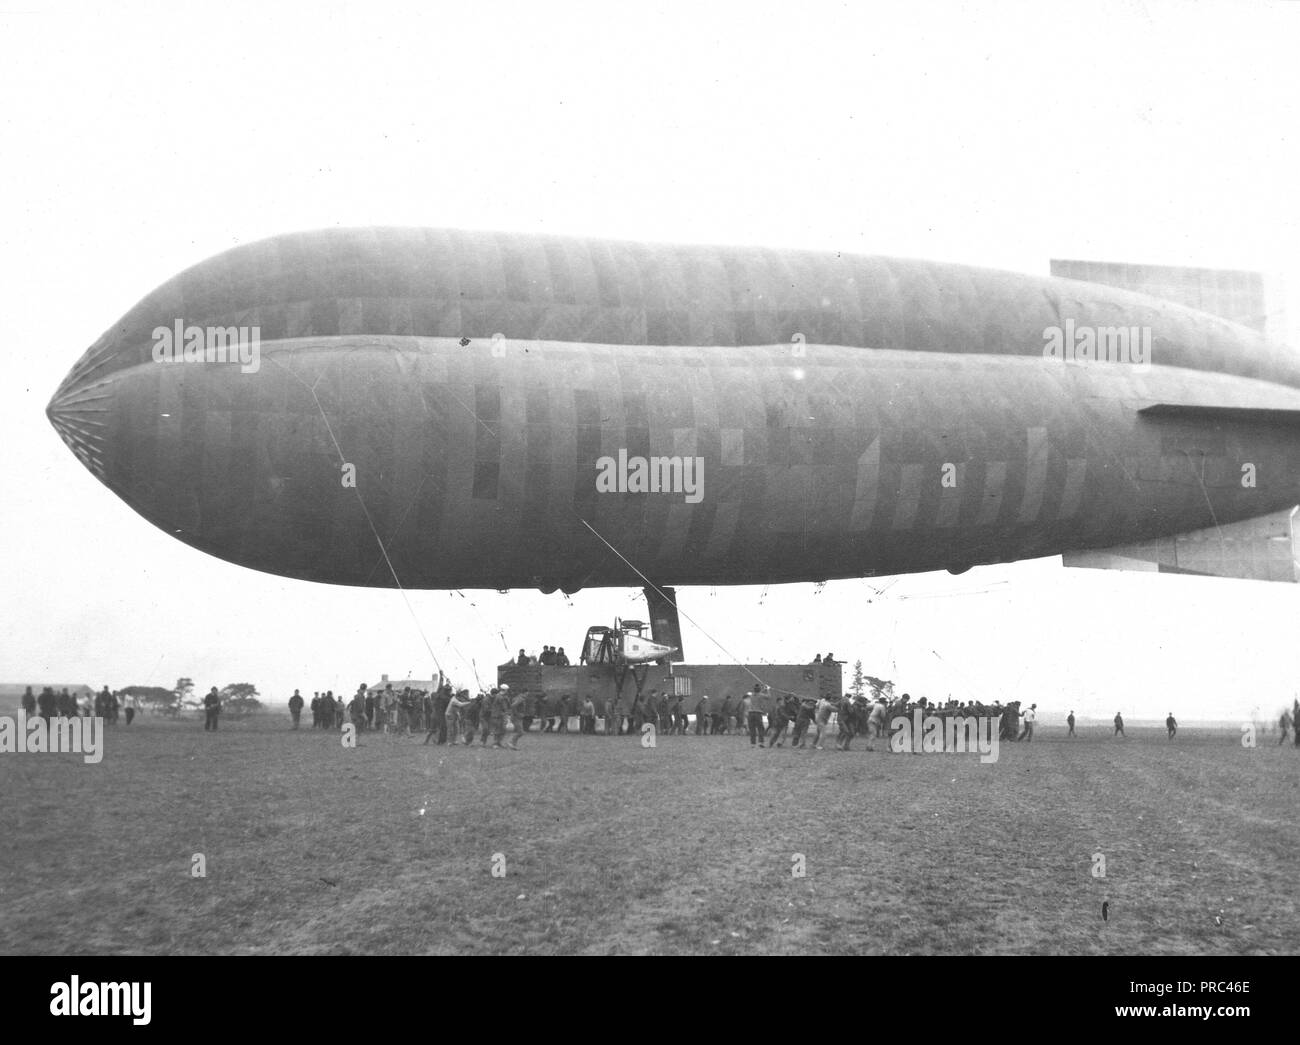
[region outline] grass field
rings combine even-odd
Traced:
[[[876,751],[756,750],[740,737],[661,737],[651,750],[634,738],[525,735],[518,751],[425,747],[416,739],[363,735],[357,749],[343,749],[337,735],[287,730],[287,719],[267,715],[205,735],[200,724],[144,720],[110,731],[102,763],[86,766],[78,755],[0,754],[0,951],[7,953],[769,953],[1296,953],[1300,948],[1296,874],[1300,858],[1300,753],[1268,736],[1248,751],[1233,732],[1183,729],[1174,743],[1152,729],[1115,741],[1099,726],[1075,741],[1044,727],[1032,744],[1004,744],[995,765],[971,755],[908,756]],[[1093,877],[1093,853],[1104,853],[1106,877]],[[196,852],[206,859],[206,877],[191,876]],[[793,876],[794,853],[805,856],[806,876]],[[492,876],[494,853],[504,857],[505,877]]]

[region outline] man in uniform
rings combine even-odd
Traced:
[[[742,710],[747,723],[751,746],[764,747],[765,729],[763,715],[758,706],[758,701],[762,686],[756,683],[752,691],[746,693],[742,701]]]
[[[1073,711],[1071,710],[1067,718],[1068,732],[1068,736],[1077,736],[1075,729],[1075,717]]]
[[[511,697],[507,693],[507,724],[512,734],[511,738],[510,749],[515,750],[518,746],[519,739],[523,731],[521,727],[525,710],[532,699],[529,694],[522,691]],[[508,686],[503,685],[502,690],[508,690]]]
[[[299,690],[295,689],[294,693],[289,700],[288,705],[292,721],[292,729],[297,730],[300,724],[300,717],[304,702]],[[128,709],[128,724],[130,719],[130,713]]]
[[[1114,719],[1114,736],[1124,736],[1124,726],[1122,716],[1118,711]]]
[[[205,709],[205,730],[217,731],[219,714],[221,709],[221,703],[217,688],[213,686],[202,702]]]
[[[1177,731],[1177,722],[1170,711],[1165,722],[1168,733],[1168,739],[1174,739]]]

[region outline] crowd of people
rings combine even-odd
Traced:
[[[544,645],[541,654],[528,655],[522,647],[512,662],[519,666],[537,665],[567,667],[572,665],[563,647]]]
[[[587,694],[512,691],[507,684],[481,690],[475,696],[446,682],[434,689],[361,686],[349,701],[329,690],[315,692],[309,706],[297,689],[289,701],[292,729],[299,729],[302,710],[310,708],[312,729],[339,731],[349,722],[357,730],[409,736],[424,732],[426,743],[451,744],[492,743],[501,748],[508,733],[513,746],[536,725],[538,733],[624,736],[642,733],[647,725],[666,735],[746,735],[753,747],[822,748],[833,732],[837,750],[847,750],[859,735],[871,750],[870,739],[883,737],[898,716],[910,717],[919,709],[925,717],[992,717],[999,722],[999,742],[1032,742],[1037,716],[1037,704],[1022,710],[1022,702],[947,701],[939,704],[923,698],[853,695],[817,697],[770,693],[758,682],[738,699],[727,693],[719,702],[707,695],[694,698],[655,689],[604,707]],[[94,715],[114,725],[122,714],[129,726],[137,712],[135,697],[111,692],[108,686],[79,700],[65,688],[58,693],[46,686],[38,696],[29,685],[20,700],[28,717],[56,718]],[[1300,749],[1300,699],[1279,718],[1279,746],[1289,740]],[[205,730],[216,730],[222,704],[215,686],[204,698]],[[1171,711],[1165,721],[1168,737],[1174,740],[1179,726]],[[1125,737],[1122,713],[1114,715],[1114,737]],[[563,649],[547,646],[540,657],[565,658]],[[1066,718],[1069,738],[1077,736],[1074,710]],[[829,653],[813,663],[837,663]],[[534,663],[521,649],[519,663]]]
[[[130,725],[136,713],[134,697],[113,694],[106,685],[97,695],[83,694],[79,701],[66,687],[56,694],[52,687],[44,687],[39,695],[33,694],[33,687],[27,686],[20,700],[20,705],[27,716],[34,717],[38,715],[48,723],[52,718],[99,717],[107,724],[117,724],[120,712],[124,717],[126,725]]]

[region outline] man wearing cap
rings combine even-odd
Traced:
[[[506,693],[508,707],[507,722],[512,735],[509,747],[513,750],[517,749],[519,739],[523,731],[522,726],[523,714],[532,697],[528,694],[522,691],[512,696]],[[507,686],[503,685],[502,690],[508,690]]]
[[[794,728],[791,738],[791,748],[804,748],[806,744],[806,732],[814,717],[816,709],[817,702],[811,698],[800,700],[796,716]]]

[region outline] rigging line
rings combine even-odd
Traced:
[[[983,694],[977,687],[972,686],[968,678],[954,666],[949,663],[934,650],[932,648],[931,652],[946,667],[960,678],[966,686],[967,690],[975,693],[980,696],[982,701]]]
[[[503,647],[508,654],[510,649],[504,638],[504,632],[502,628],[494,631],[478,610],[475,601],[464,594],[463,590],[455,588],[454,593],[459,596],[467,602],[482,626],[486,634],[496,634],[501,640]]]
[[[1196,476],[1207,505],[1221,545],[1221,551],[1224,543],[1224,536],[1205,484],[1203,475],[1207,458],[1205,451],[1201,451],[1201,469],[1197,472],[1191,458],[1191,450],[1184,450]]]
[[[772,688],[770,684],[758,676],[746,665],[742,664],[737,657],[683,610],[643,573],[625,557],[583,518],[579,515],[579,520],[622,561],[630,568],[653,590],[698,629],[736,664],[748,673],[755,681]]]
[[[374,523],[358,488],[354,486],[352,488],[366,520],[396,585],[424,643],[440,674],[442,673],[441,665],[426,636],[405,589],[401,584],[381,536]],[[316,394],[315,388],[311,386],[310,391],[326,427],[327,432],[339,456],[341,462],[347,463],[347,459],[338,443],[323,407]]]

